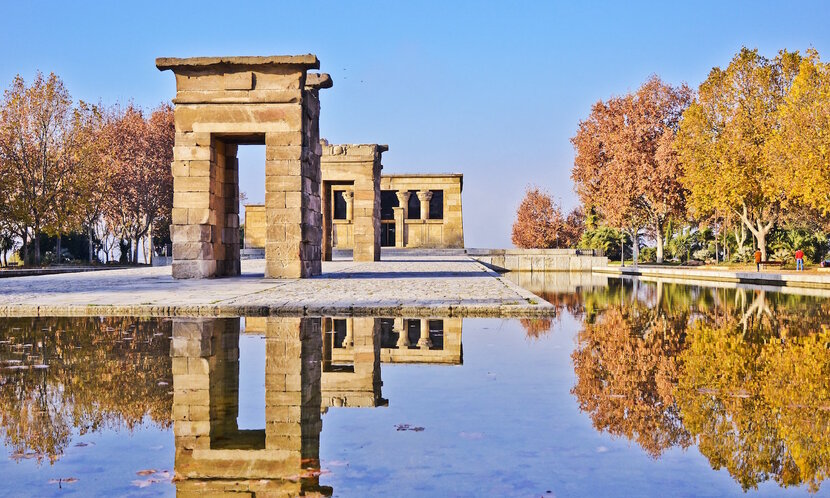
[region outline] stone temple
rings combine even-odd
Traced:
[[[171,230],[174,278],[206,278],[240,275],[239,184],[237,152],[240,145],[255,144],[266,145],[265,204],[246,206],[245,247],[265,249],[265,278],[301,278],[321,274],[321,261],[330,260],[334,249],[351,249],[355,261],[379,261],[382,246],[401,248],[464,248],[461,204],[462,176],[458,174],[381,175],[381,159],[388,146],[376,144],[330,145],[319,137],[320,89],[332,87],[330,75],[308,72],[319,67],[319,60],[311,54],[295,56],[160,58],[155,63],[160,70],[172,70],[176,79],[174,160],[172,166],[174,193]]]
[[[322,254],[324,260],[331,260],[333,249],[353,250],[354,261],[379,261],[381,247],[410,248],[464,248],[461,194],[464,177],[460,174],[382,174],[381,154],[389,149],[386,145],[366,144],[332,145],[323,140],[321,161],[323,228]],[[265,239],[265,205],[248,203],[245,207],[245,249],[263,248]]]

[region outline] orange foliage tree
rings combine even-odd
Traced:
[[[553,248],[574,247],[578,241],[583,229],[584,219],[579,210],[575,210],[565,218],[559,206],[555,204],[550,195],[537,187],[531,186],[526,189],[526,194],[517,211],[517,217],[512,228],[512,243],[519,248]]]
[[[685,191],[680,183],[681,171],[680,163],[672,145],[683,111],[690,103],[693,92],[685,85],[674,87],[653,76],[635,92],[595,103],[588,118],[580,123],[576,135],[571,139],[576,153],[572,176],[578,194],[584,205],[593,207],[609,225],[627,232],[632,236],[635,262],[638,255],[638,237],[643,228],[657,243],[657,262],[662,262],[665,226],[672,217],[682,216],[685,208]]]

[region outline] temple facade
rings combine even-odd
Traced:
[[[464,248],[461,193],[463,185],[463,174],[390,174],[381,176],[381,199],[380,208],[381,230],[380,238],[381,246],[403,248]]]
[[[354,261],[378,261],[380,247],[415,248],[464,248],[462,209],[463,174],[398,174],[380,175],[377,187],[364,176],[369,171],[380,171],[380,154],[387,148],[377,145],[323,147],[322,162],[323,260],[330,260],[333,249],[354,249]],[[264,239],[264,205],[246,205],[245,248],[260,248]],[[335,162],[327,152],[335,147],[348,149],[333,149],[347,151]],[[365,155],[347,156],[359,147],[364,148]],[[351,163],[345,162],[346,156],[356,160]]]

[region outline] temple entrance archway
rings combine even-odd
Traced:
[[[171,233],[173,241],[173,278],[206,278],[240,275],[239,198],[237,149],[239,144],[264,144],[266,148],[265,185],[266,235],[265,253],[267,278],[300,278],[321,274],[322,213],[320,196],[319,89],[332,87],[328,74],[307,73],[320,65],[315,55],[297,56],[161,58],[155,62],[160,70],[172,70],[176,77],[175,120],[176,131],[173,162],[174,194]]]

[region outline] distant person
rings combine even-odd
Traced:
[[[798,248],[795,252],[795,258],[797,266],[797,271],[803,271],[803,260],[804,254],[802,250]]]
[[[759,273],[760,272],[761,260],[762,257],[760,249],[756,249],[755,253],[754,254],[754,258],[756,265],[756,269]]]

